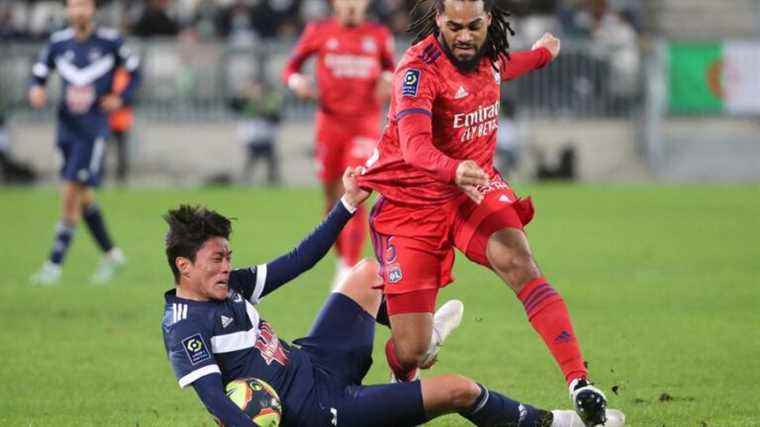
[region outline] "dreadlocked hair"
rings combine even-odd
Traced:
[[[487,37],[485,43],[485,50],[483,54],[494,62],[499,60],[503,55],[509,60],[509,44],[508,37],[516,35],[507,18],[511,15],[508,11],[498,6],[495,0],[460,0],[464,1],[483,1],[485,11],[491,14],[492,21],[487,31]],[[444,0],[423,0],[416,4],[412,12],[412,17],[419,17],[410,24],[408,32],[415,36],[413,44],[418,43],[431,34],[438,36],[439,32],[436,22],[436,16],[444,11]]]

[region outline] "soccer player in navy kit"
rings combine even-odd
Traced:
[[[283,402],[282,426],[363,426],[412,426],[446,413],[457,412],[478,426],[570,426],[581,421],[573,411],[545,411],[517,402],[459,375],[444,375],[412,382],[364,386],[360,384],[370,366],[376,314],[381,302],[377,262],[361,262],[328,298],[308,335],[291,344],[279,339],[272,325],[261,318],[255,306],[264,297],[311,267],[326,254],[355,210],[370,195],[358,188],[354,169],[348,168],[343,178],[345,194],[323,221],[296,249],[266,264],[231,270],[230,220],[203,207],[183,205],[164,216],[170,227],[166,237],[166,255],[177,286],[165,293],[165,309],[162,326],[167,355],[181,387],[192,386],[208,410],[226,426],[254,426],[251,420],[225,395],[224,385],[235,378],[257,377],[272,385]]]
[[[60,279],[61,266],[79,220],[82,216],[98,245],[105,255],[93,278],[93,282],[107,282],[119,266],[125,262],[124,254],[113,243],[95,199],[93,188],[99,185],[102,174],[105,142],[109,133],[108,113],[129,103],[140,80],[139,59],[125,48],[122,39],[115,30],[96,26],[93,20],[95,9],[95,0],[67,0],[66,9],[71,26],[53,34],[32,70],[32,81],[29,91],[29,102],[35,108],[43,108],[47,101],[45,85],[50,73],[56,69],[61,78],[63,92],[58,112],[57,145],[63,157],[61,176],[64,182],[62,190],[62,216],[58,225],[50,257],[39,272],[32,276],[32,282],[51,285]],[[114,72],[122,65],[131,75],[130,84],[118,95],[112,93]]]

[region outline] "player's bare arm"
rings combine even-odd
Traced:
[[[46,105],[47,101],[47,97],[46,92],[44,87],[40,85],[34,85],[30,87],[28,95],[30,105],[36,109],[41,109]]]
[[[475,202],[479,204],[483,199],[483,194],[478,191],[477,187],[479,186],[488,184],[488,174],[473,161],[471,160],[466,160],[459,163],[456,169],[455,180],[456,185]]]
[[[548,32],[543,34],[541,38],[534,43],[531,49],[533,50],[541,48],[546,48],[551,54],[553,60],[559,55],[560,49],[560,39],[557,38],[551,33]]]

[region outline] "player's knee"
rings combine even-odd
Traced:
[[[382,284],[378,275],[379,267],[376,261],[366,259],[361,261],[350,271],[348,275],[338,287],[337,291],[348,296],[359,304],[364,310],[373,315],[376,314],[380,305],[382,294],[377,286]]]
[[[415,340],[402,340],[400,341],[394,341],[396,351],[396,355],[403,368],[408,369],[412,369],[419,366],[423,362],[430,343]]]
[[[504,274],[508,275],[512,273],[518,274],[537,269],[535,262],[531,254],[527,252],[523,251],[504,248],[490,248],[487,252],[487,257],[492,268]]]
[[[448,400],[453,410],[465,410],[471,408],[479,396],[481,391],[479,386],[472,380],[459,374],[447,374],[445,377],[448,396]]]

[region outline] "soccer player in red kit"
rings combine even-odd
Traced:
[[[389,97],[391,79],[394,68],[393,37],[386,27],[366,20],[365,15],[369,0],[333,0],[334,17],[307,25],[282,73],[283,80],[300,98],[315,98],[319,107],[316,115],[315,144],[318,175],[323,187],[327,211],[334,205],[343,192],[341,177],[345,169],[363,164],[371,154],[379,137],[383,104]],[[339,259],[337,279],[360,259],[366,233],[366,212],[362,206],[345,228],[335,245]],[[300,71],[304,61],[316,54],[316,71],[317,89]]]
[[[395,71],[387,126],[360,182],[363,187],[374,189],[381,194],[370,215],[371,236],[381,269],[392,336],[386,346],[386,356],[396,379],[403,381],[413,380],[419,367],[428,367],[434,361],[438,346],[432,315],[439,288],[451,283],[455,247],[472,261],[491,269],[512,289],[523,304],[529,321],[545,343],[565,376],[576,410],[587,425],[602,424],[605,418],[606,397],[588,381],[588,373],[563,299],[544,277],[534,259],[523,228],[533,217],[533,208],[530,198],[519,198],[493,165],[500,106],[500,83],[545,66],[560,52],[559,40],[547,33],[528,51],[508,53],[508,37],[512,31],[506,19],[508,13],[498,8],[492,0],[432,0],[433,6],[411,29],[418,34],[415,42],[406,52]]]

